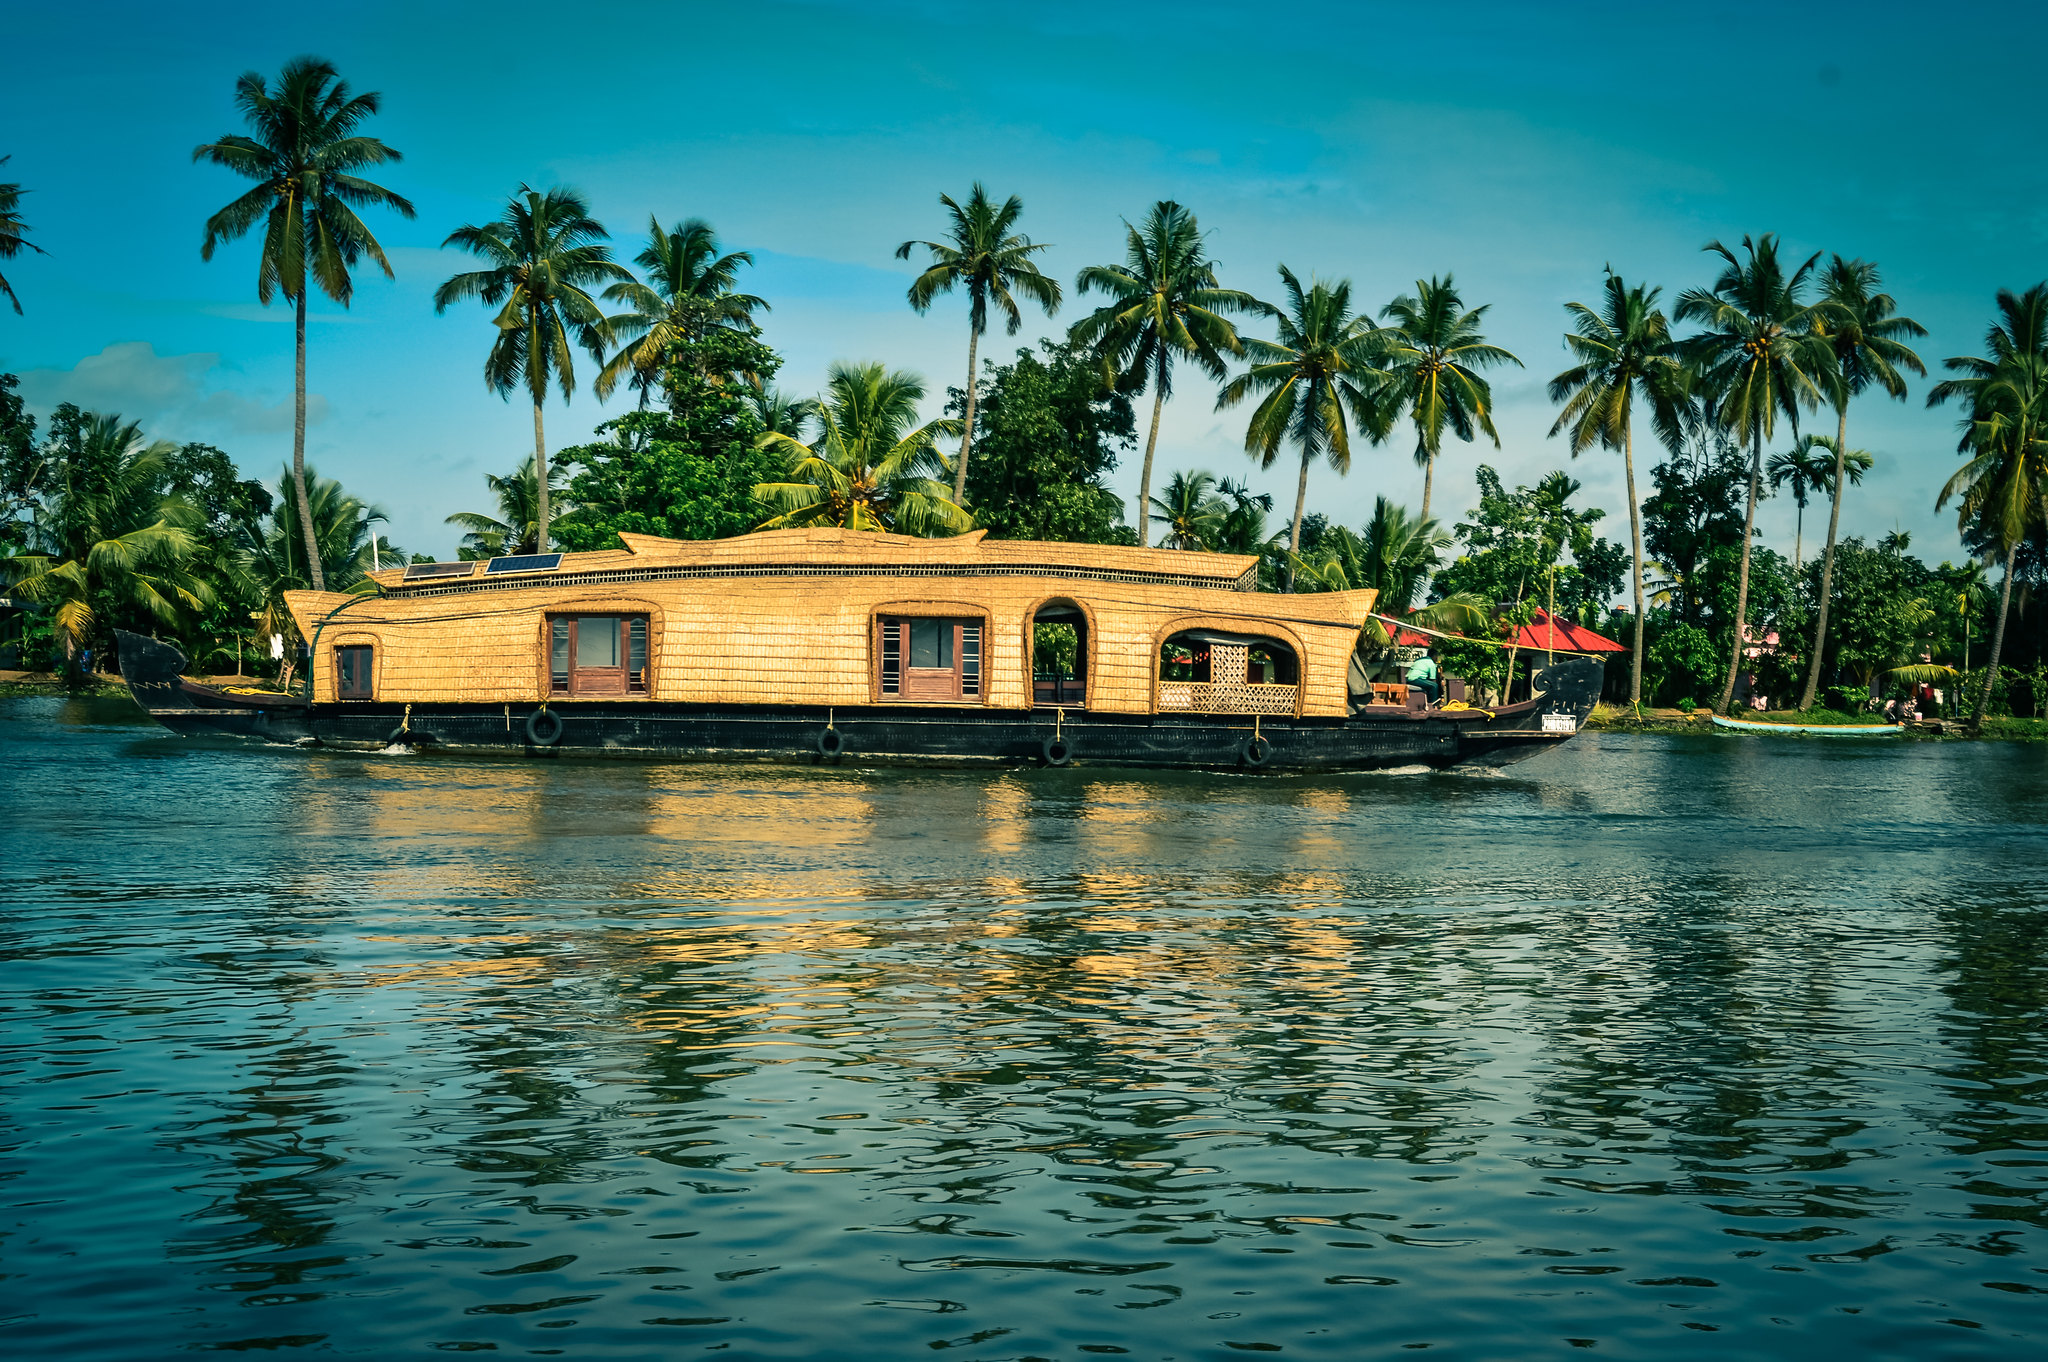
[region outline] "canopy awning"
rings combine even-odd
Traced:
[[[1520,627],[1511,646],[1526,650],[1589,653],[1625,652],[1627,647],[1565,619],[1555,618],[1540,608],[1536,608],[1533,622]]]

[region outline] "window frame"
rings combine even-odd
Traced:
[[[870,618],[870,691],[874,704],[943,705],[989,705],[992,686],[989,663],[991,630],[986,609],[954,603],[900,603],[875,606]],[[951,626],[952,664],[949,668],[910,668],[910,630],[913,623],[935,621]]]
[[[335,691],[337,702],[368,702],[375,700],[375,657],[376,645],[372,643],[348,643],[335,645]],[[364,655],[354,668],[344,661],[345,654],[359,653]]]
[[[577,699],[582,698],[624,699],[647,698],[652,694],[652,622],[649,612],[601,608],[551,611],[545,613],[542,638],[543,670],[549,698]],[[581,623],[585,619],[614,621],[619,631],[619,666],[598,668],[579,666]]]

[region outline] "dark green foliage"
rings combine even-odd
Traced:
[[[274,502],[271,493],[257,480],[241,478],[234,462],[225,452],[206,444],[188,443],[163,456],[168,492],[182,496],[196,511],[208,535],[224,543],[237,525],[270,515]]]
[[[1935,598],[1939,586],[1933,574],[1918,560],[1903,553],[1869,548],[1859,536],[1838,542],[1833,570],[1828,653],[1823,662],[1869,689],[1877,673],[1918,660],[1920,653],[1927,650],[1937,621]],[[1808,572],[1811,589],[1818,591],[1819,571]]]
[[[1593,528],[1606,514],[1597,508],[1581,510],[1570,505],[1581,486],[1559,471],[1546,476],[1535,488],[1519,487],[1507,493],[1494,469],[1484,464],[1476,469],[1482,498],[1470,521],[1455,527],[1467,550],[1437,577],[1432,593],[1438,598],[1467,592],[1489,602],[1546,606],[1554,599],[1558,615],[1575,617],[1600,608],[1619,589],[1628,565],[1627,550],[1593,534]]]
[[[1716,549],[1739,546],[1749,469],[1740,449],[1699,414],[1692,412],[1683,442],[1668,461],[1654,466],[1651,476],[1654,490],[1643,508],[1645,555],[1663,568],[1667,579],[1659,585],[1670,592],[1676,616],[1682,622],[1699,624],[1703,616],[1699,577],[1702,565]]]
[[[1646,656],[1646,692],[1652,701],[1665,700],[1689,709],[1696,696],[1710,692],[1716,686],[1721,664],[1721,647],[1706,630],[1695,625],[1680,623],[1659,631]]]
[[[35,418],[26,412],[23,400],[17,395],[18,380],[14,374],[0,374],[0,556],[18,552],[27,540],[17,518],[33,504],[42,463],[35,441]]]
[[[759,341],[756,330],[719,327],[672,345],[662,379],[667,409],[632,412],[596,428],[607,439],[558,451],[556,461],[574,469],[566,493],[576,509],[550,527],[551,545],[569,552],[618,548],[617,531],[681,539],[727,538],[755,529],[768,513],[751,495],[754,485],[786,475],[785,456],[753,447],[762,427],[750,386],[733,375],[749,372],[768,384],[780,367],[780,356]]]
[[[1023,348],[1011,365],[988,364],[976,415],[975,459],[968,468],[967,496],[977,523],[990,537],[1134,545],[1137,534],[1124,520],[1122,500],[1105,485],[1105,477],[1134,445],[1135,423],[1130,399],[1103,386],[1099,362],[1083,347],[1047,340],[1040,343],[1038,354]],[[954,389],[947,411],[957,416],[964,408],[964,394]]]

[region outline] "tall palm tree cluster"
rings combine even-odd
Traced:
[[[1071,287],[1093,305],[1066,333],[1097,364],[1104,393],[1152,399],[1139,480],[1137,540],[1183,550],[1278,551],[1264,524],[1272,501],[1206,472],[1177,472],[1153,495],[1162,412],[1186,364],[1216,384],[1215,410],[1244,409],[1244,449],[1264,469],[1289,451],[1300,460],[1285,548],[1291,586],[1378,585],[1390,603],[1419,604],[1444,536],[1430,512],[1444,437],[1500,444],[1489,373],[1522,362],[1485,336],[1487,305],[1469,305],[1449,273],[1420,280],[1376,310],[1359,302],[1352,282],[1278,266],[1274,301],[1227,285],[1194,212],[1164,199],[1124,227],[1122,259],[1080,268]],[[1572,455],[1600,445],[1621,455],[1630,511],[1633,611],[1630,701],[1642,700],[1645,549],[1633,416],[1646,410],[1654,437],[1675,450],[1690,430],[1711,427],[1746,454],[1747,482],[1726,675],[1715,707],[1730,705],[1749,639],[1751,545],[1766,478],[1797,506],[1796,563],[1809,501],[1825,496],[1829,511],[1801,709],[1812,705],[1825,652],[1843,492],[1874,465],[1848,438],[1853,399],[1875,391],[1899,400],[1925,367],[1909,343],[1926,334],[1883,289],[1876,265],[1838,255],[1787,260],[1770,234],[1706,246],[1718,269],[1710,284],[1680,292],[1667,315],[1658,288],[1607,272],[1595,301],[1567,303],[1569,367],[1548,383]],[[488,480],[497,512],[456,515],[469,554],[546,551],[563,492],[549,458],[544,408],[551,389],[572,397],[578,350],[590,360],[600,401],[626,386],[644,406],[699,343],[722,332],[752,333],[767,301],[739,289],[751,253],[724,250],[707,222],[651,219],[634,270],[614,258],[609,233],[573,188],[520,185],[494,220],[457,227],[442,243],[477,259],[434,291],[437,312],[470,300],[491,310],[485,384],[532,404],[534,454],[518,471]],[[1024,204],[974,183],[963,199],[941,194],[942,231],[898,245],[898,259],[921,258],[907,301],[922,314],[951,294],[965,295],[968,337],[960,420],[918,421],[924,381],[878,363],[838,363],[818,401],[789,402],[742,364],[691,378],[745,394],[759,420],[758,445],[788,457],[788,477],[756,486],[764,527],[822,523],[943,535],[974,525],[966,494],[978,415],[980,342],[995,317],[1014,335],[1030,306],[1054,316],[1065,296],[1022,224]],[[251,558],[324,591],[349,557],[323,538],[321,494],[305,463],[307,316],[313,291],[347,308],[362,260],[393,273],[364,211],[416,216],[409,200],[367,177],[402,154],[366,132],[381,96],[353,92],[330,62],[301,56],[272,81],[252,71],[234,86],[244,128],[198,146],[192,156],[252,183],[206,221],[200,255],[257,234],[257,298],[294,309],[294,445],[281,513],[296,519],[295,569],[270,545],[250,543]],[[1996,673],[2019,549],[2048,517],[2048,284],[2001,294],[1984,355],[1951,359],[1927,401],[1960,406],[1962,465],[1937,504],[1956,503],[1967,539],[2006,567],[1979,715]],[[78,620],[97,610],[93,571],[130,573],[134,606],[155,613],[196,608],[206,598],[159,570],[184,552],[179,513],[109,489],[117,515],[70,498],[19,569]],[[1313,557],[1302,552],[1310,475],[1317,462],[1348,474],[1356,442],[1378,445],[1408,439],[1422,482],[1419,515],[1383,499],[1363,532],[1336,529]],[[123,449],[110,489],[148,484],[149,449],[110,416],[99,443]],[[0,183],[0,262],[34,251],[16,183]],[[1825,408],[1836,417],[1833,437],[1799,427]],[[1783,426],[1792,444],[1766,460]]]

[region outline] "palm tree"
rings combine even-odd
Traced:
[[[389,520],[385,512],[345,492],[338,481],[321,478],[310,466],[305,472],[309,495],[303,516],[314,524],[318,556],[309,562],[298,532],[303,517],[293,481],[288,475],[280,480],[281,498],[269,518],[252,520],[239,528],[233,571],[239,576],[242,593],[259,605],[253,616],[258,635],[290,635],[296,627],[284,597],[288,591],[308,589],[315,571],[336,590],[362,595],[377,589],[367,574],[375,556],[374,527]],[[292,665],[287,661],[281,679],[288,682]]]
[[[827,393],[817,413],[820,436],[807,446],[784,432],[770,431],[758,438],[762,449],[781,449],[791,457],[790,482],[756,484],[752,495],[777,511],[760,529],[821,526],[922,535],[960,532],[972,528],[974,519],[952,499],[940,478],[947,470],[935,440],[960,432],[961,422],[941,418],[911,429],[926,390],[922,379],[905,371],[887,372],[880,363],[841,364],[831,366]]]
[[[485,475],[485,482],[497,503],[496,515],[463,511],[446,517],[444,523],[460,526],[466,531],[462,548],[485,557],[537,553],[538,549],[538,480],[533,459],[529,457],[509,476]],[[561,470],[558,464],[549,468],[551,506],[565,514],[574,509],[554,495],[560,491]]]
[[[1986,570],[1981,562],[1973,558],[1958,566],[1953,566],[1945,562],[1936,574],[1946,595],[1946,605],[1954,610],[1962,626],[1962,673],[1969,670],[1970,644],[1970,624],[1973,613],[1988,604],[1990,594]]]
[[[649,243],[635,258],[649,282],[626,279],[607,288],[605,299],[626,304],[628,310],[608,319],[614,338],[623,344],[601,371],[592,389],[600,400],[608,400],[621,378],[630,376],[644,403],[649,388],[656,379],[670,349],[680,341],[695,339],[712,327],[749,327],[755,310],[772,310],[763,298],[735,291],[738,267],[755,263],[749,251],[721,253],[714,230],[701,219],[689,219],[666,231],[650,216]]]
[[[1901,368],[1926,376],[1925,365],[1902,338],[1925,336],[1925,329],[1912,319],[1896,315],[1896,300],[1881,291],[1877,266],[1862,260],[1848,261],[1834,254],[1823,280],[1823,298],[1817,328],[1826,339],[1835,359],[1830,396],[1836,408],[1838,431],[1831,448],[1837,456],[1812,655],[1799,706],[1802,711],[1811,707],[1818,686],[1831,593],[1833,557],[1839,521],[1840,489],[1847,469],[1846,418],[1850,398],[1874,386],[1903,401],[1907,391]]]
[[[394,275],[380,245],[354,209],[385,206],[409,220],[416,215],[411,202],[360,176],[357,171],[402,159],[400,152],[356,131],[382,106],[376,91],[354,96],[331,63],[309,56],[288,61],[273,91],[260,73],[247,72],[237,81],[235,101],[253,135],[229,134],[193,150],[193,159],[219,165],[258,183],[207,220],[201,258],[210,261],[219,242],[241,238],[260,222],[265,227],[257,281],[258,300],[266,306],[278,292],[295,307],[295,383],[293,481],[301,508],[307,506],[304,470],[308,275],[326,296],[346,308],[353,297],[351,269],[365,253],[390,277]],[[309,520],[299,526],[309,552],[315,535]],[[325,589],[315,560],[313,588]]]
[[[0,259],[13,259],[24,248],[46,255],[42,248],[26,239],[26,234],[31,230],[18,211],[22,189],[18,182],[0,183]],[[22,307],[16,294],[4,275],[0,275],[0,291],[10,300],[17,315],[22,315]],[[12,157],[0,157],[0,166],[4,166]]]
[[[1161,496],[1150,499],[1150,518],[1167,527],[1161,546],[1181,550],[1208,551],[1228,515],[1229,506],[1217,492],[1218,480],[1212,473],[1198,472],[1176,472],[1167,483]]]
[[[818,404],[815,399],[789,397],[778,389],[770,387],[749,387],[743,392],[764,433],[778,433],[796,437],[801,435],[803,425],[817,415]]]
[[[1767,234],[1742,238],[1747,264],[1717,240],[1703,249],[1721,255],[1726,267],[1710,289],[1692,289],[1681,295],[1676,316],[1701,323],[1704,331],[1684,341],[1680,349],[1690,361],[1716,424],[1752,446],[1752,463],[1742,544],[1730,666],[1714,712],[1726,713],[1744,653],[1751,548],[1763,470],[1763,445],[1774,433],[1777,416],[1784,415],[1796,433],[1800,408],[1816,406],[1832,382],[1834,356],[1825,338],[1816,332],[1816,309],[1801,300],[1820,253],[1816,252],[1788,276],[1778,260],[1776,236]]]
[[[1550,399],[1565,404],[1549,434],[1568,430],[1573,457],[1596,443],[1622,451],[1631,524],[1632,578],[1635,622],[1631,665],[1630,704],[1640,707],[1645,613],[1641,516],[1633,470],[1633,412],[1639,396],[1649,402],[1654,428],[1670,447],[1679,444],[1679,406],[1685,395],[1687,375],[1676,355],[1667,317],[1656,305],[1661,289],[1640,285],[1628,287],[1610,268],[1605,276],[1603,304],[1598,311],[1576,301],[1566,305],[1574,327],[1564,341],[1578,363],[1549,382]]]
[[[604,282],[630,280],[630,273],[612,260],[605,228],[592,217],[581,194],[561,186],[542,193],[522,184],[497,221],[480,226],[466,225],[451,233],[442,246],[459,246],[490,263],[488,269],[454,275],[435,291],[437,313],[463,298],[476,297],[487,306],[503,305],[493,322],[499,331],[483,366],[488,387],[507,398],[523,380],[532,401],[537,479],[536,552],[547,552],[550,510],[543,409],[551,377],[557,382],[566,403],[575,389],[571,343],[579,344],[600,364],[611,333],[597,303],[588,290]]]
[[[1269,547],[1269,537],[1266,531],[1266,518],[1274,507],[1271,494],[1253,494],[1247,484],[1224,478],[1216,483],[1216,493],[1225,505],[1224,516],[1210,539],[1216,551],[1241,554],[1261,554]]]
[[[926,312],[938,294],[962,287],[968,295],[970,332],[964,414],[952,502],[962,503],[974,426],[977,392],[977,353],[979,337],[987,330],[988,305],[992,299],[1007,320],[1007,331],[1014,335],[1021,325],[1021,313],[1012,290],[1039,304],[1050,318],[1062,301],[1058,281],[1041,273],[1029,256],[1047,247],[1011,231],[1023,209],[1021,198],[1012,194],[999,209],[990,201],[982,184],[976,182],[964,207],[945,194],[938,196],[950,219],[947,242],[906,240],[895,251],[898,259],[908,259],[915,247],[926,247],[932,262],[910,285],[907,299],[918,313]]]
[[[1259,303],[1245,292],[1221,288],[1195,216],[1176,202],[1162,199],[1151,208],[1141,229],[1126,222],[1125,264],[1089,266],[1077,274],[1076,292],[1100,291],[1111,300],[1069,329],[1070,342],[1096,349],[1103,359],[1105,377],[1121,391],[1135,394],[1151,383],[1154,403],[1141,474],[1138,504],[1142,510],[1150,505],[1150,486],[1163,402],[1171,393],[1172,370],[1177,359],[1190,359],[1217,381],[1227,375],[1226,357],[1244,352],[1235,328],[1222,314],[1257,309]],[[1139,545],[1149,543],[1149,518],[1139,515]]]
[[[1798,570],[1802,563],[1803,514],[1810,496],[1820,494],[1833,495],[1838,466],[1851,485],[1860,485],[1864,475],[1873,465],[1873,457],[1864,450],[1850,450],[1838,457],[1835,439],[1810,433],[1798,437],[1790,451],[1772,454],[1766,468],[1772,488],[1789,488],[1796,506],[1794,570]],[[1824,565],[1822,589],[1827,590],[1829,574]]]
[[[1288,266],[1277,267],[1287,299],[1284,308],[1256,302],[1255,308],[1277,321],[1278,342],[1253,339],[1242,342],[1251,364],[1247,371],[1231,380],[1218,395],[1217,409],[1231,408],[1253,394],[1264,394],[1248,422],[1244,448],[1269,468],[1288,438],[1299,446],[1302,459],[1289,544],[1290,553],[1299,555],[1309,469],[1316,457],[1324,454],[1341,476],[1350,468],[1350,421],[1356,418],[1362,431],[1376,440],[1386,432],[1371,398],[1388,378],[1376,365],[1377,334],[1369,317],[1353,315],[1350,280],[1331,284],[1314,279],[1306,292]]]
[[[195,571],[199,514],[182,499],[160,494],[165,458],[175,449],[167,440],[144,444],[138,423],[123,423],[117,415],[80,413],[75,442],[59,455],[44,513],[28,524],[29,553],[10,558],[10,594],[53,605],[52,622],[70,657],[102,636],[116,614],[141,614],[166,625],[177,625],[188,612],[201,611],[215,599],[211,588]]]
[[[1487,306],[1466,310],[1450,275],[1416,282],[1416,294],[1397,297],[1380,315],[1394,323],[1387,331],[1384,367],[1393,379],[1383,398],[1388,407],[1385,423],[1389,429],[1405,407],[1417,433],[1415,460],[1426,472],[1420,516],[1429,518],[1435,463],[1446,427],[1467,443],[1475,439],[1475,428],[1500,444],[1494,425],[1490,386],[1477,371],[1508,362],[1520,367],[1521,361],[1505,349],[1486,343],[1479,329]]]
[[[1965,356],[1947,359],[1944,367],[1963,376],[1938,382],[1928,393],[1929,407],[1955,398],[1970,403],[1958,449],[1968,458],[1941,490],[1936,509],[1957,497],[1961,526],[1967,535],[2005,551],[2004,577],[1985,681],[1974,707],[1972,725],[1980,725],[1997,674],[2012,593],[2014,566],[2020,544],[2044,522],[2044,496],[2048,496],[2048,281],[2017,295],[2001,289],[1996,299],[2000,317],[1987,331],[1988,357]]]

